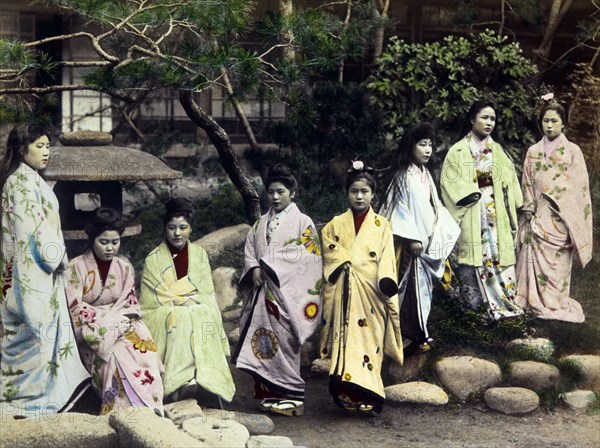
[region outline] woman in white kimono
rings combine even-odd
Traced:
[[[164,226],[164,241],[146,257],[141,285],[141,305],[143,318],[155,339],[159,356],[165,365],[164,386],[168,401],[175,401],[188,395],[195,396],[199,387],[229,402],[235,393],[235,388],[227,360],[229,346],[222,322],[222,317],[216,301],[208,255],[201,246],[190,243],[189,238],[192,230],[193,206],[189,200],[182,198],[173,198],[166,205],[166,213],[163,218]]]
[[[400,329],[397,276],[391,227],[387,219],[373,211],[370,206],[375,186],[371,168],[366,168],[362,161],[355,161],[349,171],[346,182],[346,188],[350,209],[332,219],[322,230],[324,267],[324,307],[320,349],[321,357],[331,359],[329,390],[335,403],[346,410],[371,414],[382,411],[385,396],[381,372],[384,353],[401,366],[403,362],[403,348]]]
[[[496,122],[496,114],[492,102],[478,101],[472,105],[468,113],[468,125],[470,129],[466,136],[449,149],[442,168],[441,187],[444,203],[462,229],[458,242],[458,273],[462,284],[461,293],[464,301],[474,309],[484,308],[490,318],[495,320],[518,315],[524,311],[515,304],[516,290],[516,280],[515,265],[516,261],[515,240],[517,229],[517,210],[523,205],[523,197],[513,162],[501,146],[492,137]]]
[[[89,386],[89,376],[79,357],[64,293],[64,272],[67,262],[59,215],[57,198],[38,172],[44,169],[48,163],[50,154],[48,133],[32,125],[23,125],[11,130],[7,143],[7,170],[0,180],[2,191],[2,231],[0,284],[2,288],[0,307],[2,337],[1,344],[0,410],[6,415],[20,415],[35,417],[68,409],[79,394]]]
[[[135,292],[135,279],[133,267],[127,259],[118,256],[121,235],[125,229],[120,216],[114,209],[104,207],[96,210],[85,227],[89,244],[89,250],[72,260],[68,272],[67,297],[75,328],[79,348],[86,366],[92,375],[92,385],[102,400],[101,415],[114,410],[120,410],[130,406],[152,408],[158,415],[162,415],[163,388],[161,378],[162,366],[156,352],[156,345],[147,327],[141,319],[140,307]]]
[[[316,229],[311,219],[302,213],[292,201],[297,191],[297,183],[286,164],[278,164],[270,170],[265,181],[270,209],[253,226],[246,239],[244,267],[240,280],[241,284],[251,283],[251,294],[245,302],[240,323],[240,339],[234,358],[238,368],[251,374],[255,381],[254,398],[260,399],[259,409],[292,416],[303,415],[305,383],[300,374],[300,347],[314,332],[320,323],[321,307],[322,264],[319,239]]]
[[[386,197],[380,212],[390,220],[395,243],[399,285],[400,318],[405,351],[428,351],[430,341],[427,323],[431,308],[434,281],[440,282],[445,272],[446,260],[453,248],[460,233],[460,228],[440,201],[432,176],[426,166],[433,154],[434,131],[430,123],[419,123],[409,128],[403,135],[391,166],[390,181],[386,189]]]

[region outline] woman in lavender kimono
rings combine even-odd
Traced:
[[[462,229],[458,242],[458,272],[462,285],[462,297],[472,309],[485,308],[490,318],[494,320],[521,314],[522,310],[515,304],[516,288],[516,277],[515,268],[516,258],[514,242],[517,230],[517,211],[523,204],[522,193],[512,161],[502,147],[492,137],[496,124],[496,114],[492,102],[478,101],[472,105],[468,113],[468,126],[470,130],[465,137],[449,149],[442,168],[441,187],[444,203]]]
[[[313,334],[320,322],[321,306],[322,265],[319,240],[316,229],[311,219],[302,213],[292,201],[297,191],[297,182],[286,165],[278,164],[270,170],[265,181],[270,209],[253,226],[246,239],[244,267],[240,282],[252,284],[251,294],[244,306],[240,323],[240,339],[233,357],[237,367],[251,374],[255,380],[254,397],[261,400],[259,409],[292,416],[303,415],[305,382],[300,375],[300,346]]]
[[[434,131],[430,123],[419,123],[409,128],[403,135],[393,161],[384,204],[380,212],[390,220],[395,241],[396,257],[398,272],[401,327],[405,351],[428,351],[430,340],[427,325],[428,318],[430,313],[434,280],[440,282],[444,276],[447,257],[452,250],[460,233],[460,229],[439,199],[433,179],[426,166],[433,154]]]
[[[101,414],[131,406],[153,408],[157,414],[162,415],[163,386],[161,377],[162,365],[156,353],[156,345],[148,329],[140,318],[140,308],[135,292],[133,267],[125,258],[119,257],[120,239],[124,226],[117,212],[109,208],[98,208],[85,228],[90,246],[88,251],[72,260],[68,272],[67,297],[74,324],[79,348],[85,364],[92,375],[92,384],[102,399]]]
[[[3,290],[0,296],[1,342],[0,411],[6,415],[20,415],[35,417],[68,409],[78,395],[89,386],[89,376],[79,358],[64,294],[64,273],[67,263],[58,210],[57,198],[39,173],[48,163],[50,154],[48,132],[33,125],[22,125],[12,130],[8,136],[6,172],[0,179],[2,220],[2,238],[0,254],[0,284]]]
[[[593,233],[592,214],[588,175],[585,162],[580,148],[566,138],[563,131],[568,119],[565,109],[559,102],[551,101],[543,107],[540,114],[540,120],[544,136],[540,141],[528,149],[523,168],[524,203],[519,236],[519,255],[517,265],[517,304],[531,311],[539,318],[581,323],[585,318],[581,305],[570,297],[571,271],[574,251],[576,252],[583,267],[589,262],[592,256],[592,237]]]

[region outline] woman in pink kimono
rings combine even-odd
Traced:
[[[111,208],[101,208],[96,210],[85,230],[88,235],[90,248],[87,252],[73,259],[70,264],[68,274],[67,296],[80,352],[86,366],[92,375],[92,384],[102,399],[102,414],[129,406],[153,408],[157,414],[162,415],[163,386],[161,377],[162,365],[156,354],[156,346],[147,327],[140,318],[140,308],[135,292],[133,267],[125,258],[117,256],[120,246],[120,237],[124,229],[120,216]]]
[[[571,273],[574,251],[578,254],[581,264],[585,267],[592,257],[592,214],[588,175],[585,162],[580,148],[569,141],[563,133],[567,120],[566,110],[557,102],[549,102],[541,109],[540,120],[544,136],[540,141],[528,149],[524,164],[523,174],[524,203],[519,236],[519,254],[517,266],[517,304],[533,312],[538,318],[581,323],[585,318],[581,305],[570,297]]]
[[[252,287],[251,294],[244,306],[240,323],[240,340],[233,357],[236,366],[252,375],[255,381],[254,397],[261,400],[258,409],[293,416],[303,415],[305,383],[300,374],[300,347],[314,332],[320,323],[321,307],[322,264],[319,239],[315,226],[310,218],[302,213],[292,201],[297,191],[297,182],[286,165],[278,164],[271,169],[265,181],[270,209],[253,226],[246,239],[244,267],[240,280],[242,284],[248,282]]]

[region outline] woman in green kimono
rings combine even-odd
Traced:
[[[365,167],[362,161],[355,161],[349,170],[346,183],[346,190],[350,207],[346,212],[333,218],[322,230],[324,270],[324,304],[320,351],[322,359],[331,358],[329,389],[335,403],[346,410],[368,413],[381,412],[385,397],[381,369],[384,353],[401,366],[403,362],[403,355],[399,313],[397,276],[391,225],[385,217],[374,212],[370,205],[375,187],[371,168]]]
[[[164,365],[164,391],[168,401],[175,401],[180,398],[180,392],[195,390],[198,386],[229,402],[236,391],[226,357],[229,356],[229,345],[223,327],[221,314],[216,301],[208,256],[203,247],[189,243],[193,218],[193,205],[185,198],[173,198],[167,204],[164,219],[164,241],[147,255],[142,276],[140,300],[143,320],[150,330],[156,343],[159,356]]]
[[[515,304],[516,290],[516,280],[515,267],[516,259],[514,242],[517,230],[517,211],[523,204],[523,197],[512,160],[492,136],[496,123],[496,114],[492,102],[478,101],[472,105],[468,113],[468,125],[470,130],[463,139],[451,147],[444,161],[441,178],[442,197],[448,210],[461,227],[461,233],[457,243],[459,268],[458,273],[462,284],[461,293],[464,301],[474,309],[485,308],[491,319],[498,319],[522,314],[522,310]]]
[[[65,279],[63,273],[68,266],[58,210],[58,201],[52,190],[39,174],[47,166],[50,155],[50,141],[45,131],[32,125],[22,125],[12,130],[7,141],[7,170],[0,180],[2,192],[2,240],[0,254],[2,292],[0,296],[1,342],[0,411],[5,415],[20,415],[35,417],[68,409],[77,394],[89,386],[89,375],[79,358],[65,296]]]

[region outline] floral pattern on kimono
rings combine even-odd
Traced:
[[[140,308],[135,292],[133,267],[125,258],[115,257],[111,262],[106,280],[102,282],[99,269],[92,252],[88,251],[72,260],[68,272],[67,297],[75,327],[75,332],[84,363],[92,375],[92,384],[102,398],[102,415],[114,409],[120,409],[130,406],[145,406],[162,412],[163,387],[161,378],[162,365],[156,353],[156,345],[147,327],[140,317]]]
[[[583,322],[585,318],[581,305],[570,297],[571,274],[573,254],[576,250],[583,267],[591,260],[593,231],[591,202],[587,169],[580,149],[562,134],[552,143],[553,149],[547,157],[544,146],[550,144],[545,138],[528,149],[523,171],[524,209],[533,213],[532,219],[528,222],[522,217],[519,235],[519,256],[517,266],[517,303],[526,308],[542,319],[553,319],[574,322]]]
[[[353,212],[349,210],[333,218],[322,230],[324,266],[324,306],[320,348],[321,358],[331,358],[330,379],[330,390],[336,403],[340,406],[340,401],[349,401],[340,390],[353,390],[366,403],[381,409],[385,396],[381,373],[382,362],[385,354],[401,365],[403,358],[396,280],[397,276],[391,227],[387,219],[369,209],[357,234],[355,230]]]
[[[309,217],[301,213],[293,202],[279,217],[279,224],[267,238],[267,232],[271,211],[261,217],[249,232],[246,240],[244,266],[240,283],[251,282],[253,269],[259,267],[263,270],[266,280],[260,288],[252,288],[251,294],[244,305],[240,322],[240,339],[233,357],[237,367],[249,373],[262,383],[288,398],[304,399],[305,383],[300,374],[300,347],[312,335],[319,325],[322,311],[321,287],[322,283],[322,267],[320,243],[314,224]]]
[[[221,397],[227,401],[231,401],[235,392],[235,387],[226,357],[229,353],[229,344],[223,326],[221,313],[217,304],[208,255],[202,247],[194,244],[187,243],[188,257],[187,274],[178,280],[172,254],[164,241],[146,257],[142,279],[140,300],[143,319],[148,326],[157,344],[158,354],[165,366],[164,381],[165,394],[171,394],[193,379],[204,389]]]
[[[89,376],[82,363],[76,348],[75,338],[64,294],[64,275],[56,273],[65,252],[58,211],[58,201],[51,189],[35,170],[23,163],[6,181],[2,191],[2,234],[0,283],[2,290],[0,297],[0,312],[2,324],[0,393],[1,410],[5,415],[16,414],[32,417],[54,413],[64,408],[77,389],[81,390]]]

